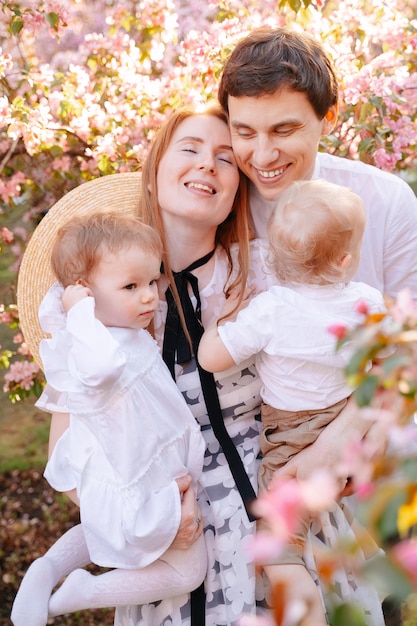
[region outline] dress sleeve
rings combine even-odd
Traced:
[[[88,387],[96,388],[110,385],[118,380],[126,363],[126,359],[119,344],[109,331],[94,315],[94,298],[88,297],[83,299],[70,309],[67,315],[66,329],[68,336],[68,368],[71,375],[77,382]]]
[[[268,266],[268,245],[266,239],[256,239],[250,242],[250,266],[248,280],[248,284],[255,287],[256,293],[260,293],[268,290],[272,286],[279,284],[278,280]]]

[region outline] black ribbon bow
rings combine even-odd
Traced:
[[[214,256],[215,249],[179,272],[172,272],[182,307],[187,328],[191,339],[192,349],[182,326],[177,306],[170,287],[166,290],[167,314],[163,345],[163,358],[175,381],[175,363],[183,364],[190,360],[193,352],[196,357],[200,340],[204,332],[201,320],[201,302],[198,287],[198,278],[192,274],[193,270],[207,263]],[[246,509],[248,516],[251,521],[256,519],[250,511],[250,505],[256,496],[239,454],[225,427],[214,376],[202,368],[197,364],[203,394],[209,419],[215,435],[223,451]],[[205,602],[204,583],[191,593],[191,625],[205,626]],[[196,299],[196,308],[194,309],[189,292],[189,285]]]
[[[257,518],[250,512],[250,506],[256,496],[245,469],[241,458],[225,426],[220,404],[215,380],[213,374],[206,371],[197,363],[198,370],[209,419],[215,435],[222,448],[251,522]],[[201,321],[201,304],[198,286],[198,279],[191,272],[209,261],[214,254],[214,250],[197,260],[182,271],[173,273],[184,314],[186,325],[191,338],[193,352],[196,357],[199,343],[204,331]],[[163,345],[163,358],[175,381],[175,362],[182,364],[190,360],[192,355],[190,345],[181,324],[176,304],[170,287],[166,292],[168,308]],[[189,292],[188,285],[190,285],[197,302],[196,308],[194,309]]]

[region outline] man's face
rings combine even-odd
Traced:
[[[228,101],[232,145],[239,168],[246,174],[256,187],[263,198],[272,200],[295,180],[310,179],[314,170],[315,160],[321,136],[331,131],[336,117],[336,109],[330,109],[328,115],[320,121],[305,94],[282,88],[272,94],[258,97],[235,97],[229,96]]]

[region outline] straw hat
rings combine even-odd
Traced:
[[[41,302],[51,285],[56,280],[50,267],[50,256],[57,232],[62,225],[77,215],[90,214],[97,211],[123,211],[137,215],[141,191],[141,172],[110,175],[95,179],[83,184],[67,193],[50,209],[35,230],[26,248],[18,275],[17,302],[21,329],[25,340],[36,362],[42,367],[39,355],[39,344],[42,339],[48,337],[41,329],[38,318],[38,310]]]

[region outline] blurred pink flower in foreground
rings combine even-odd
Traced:
[[[397,544],[393,549],[393,555],[401,567],[411,579],[413,585],[417,587],[417,540],[416,538],[404,541]]]

